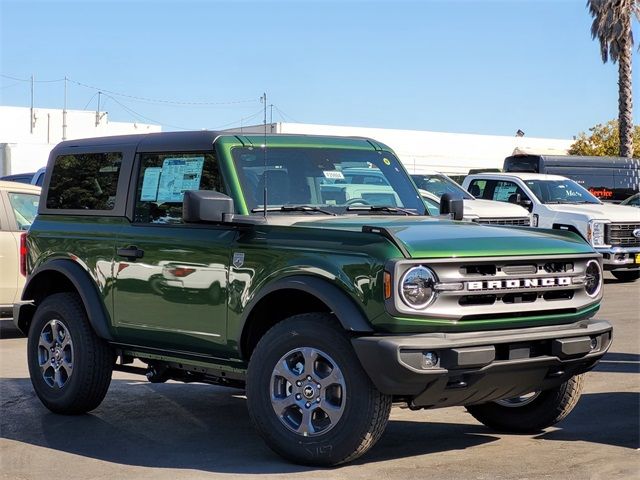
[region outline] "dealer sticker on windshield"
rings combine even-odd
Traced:
[[[344,176],[342,172],[337,170],[335,171],[323,171],[325,178],[329,179],[340,180],[344,180]]]

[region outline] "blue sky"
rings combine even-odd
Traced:
[[[63,103],[63,82],[41,82],[64,77],[111,92],[165,101],[147,101],[106,93],[101,96],[101,107],[112,121],[138,121],[162,124],[164,130],[209,128],[262,122],[259,98],[264,91],[275,106],[273,120],[390,128],[511,135],[520,128],[529,136],[568,138],[617,116],[617,65],[602,64],[597,43],[590,39],[590,19],[583,0],[529,1],[290,1],[286,2],[158,1],[65,2],[0,0],[0,99],[0,104],[29,106],[31,85],[5,76],[26,79],[35,75],[35,106],[61,108]],[[71,82],[68,86],[68,108],[96,109],[97,91]],[[224,102],[220,105],[185,105],[166,102]],[[640,72],[639,54],[634,50],[635,72]],[[636,89],[640,88],[640,75],[634,74]],[[640,104],[636,101],[636,124]]]

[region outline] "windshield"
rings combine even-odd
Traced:
[[[524,182],[542,203],[547,204],[598,204],[601,202],[585,189],[572,180],[566,179],[561,180],[531,180]]]
[[[232,154],[249,213],[264,208],[264,187],[268,189],[267,208],[286,212],[316,212],[320,209],[334,213],[357,212],[397,213],[398,208],[421,214],[425,214],[425,207],[397,158],[388,152],[368,151],[331,148],[294,148],[268,147],[265,169],[265,151],[260,148],[233,148]],[[315,208],[295,209],[278,207],[295,205]],[[375,207],[394,207],[391,209],[382,210]]]
[[[411,176],[419,189],[425,190],[434,194],[439,198],[446,193],[465,199],[474,199],[471,195],[459,185],[445,175],[439,174],[420,175],[416,174]]]

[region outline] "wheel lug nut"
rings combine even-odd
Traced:
[[[302,386],[302,382],[298,380],[296,383],[296,384],[298,387]]]
[[[317,384],[317,389],[321,389],[321,385],[319,384]]]
[[[296,394],[295,397],[298,401],[299,400],[301,399],[301,395],[300,394]]]
[[[320,397],[317,397],[316,402],[319,403],[320,403],[321,400]]]
[[[305,406],[307,407],[305,408],[309,408],[311,405],[308,401]]]
[[[309,380],[310,382],[312,378],[309,374],[307,377],[308,382]]]

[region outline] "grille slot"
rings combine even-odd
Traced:
[[[548,301],[559,300],[569,300],[573,298],[574,292],[570,290],[563,290],[561,291],[556,291],[546,292],[543,294],[543,298]]]
[[[495,303],[496,299],[496,295],[470,295],[461,297],[460,298],[458,303],[462,306],[481,305],[491,305]]]
[[[492,276],[496,275],[497,269],[495,265],[485,264],[479,264],[477,265],[464,265],[460,268],[462,273],[466,275],[477,275],[488,276],[486,275]]]
[[[538,269],[536,265],[504,265],[501,270],[508,275],[529,275],[537,273]]]
[[[537,293],[510,293],[506,294],[502,297],[502,301],[509,304],[524,303],[528,303],[535,302],[537,298]]]
[[[605,242],[610,245],[624,247],[636,247],[640,246],[640,238],[636,238],[633,234],[633,230],[640,229],[640,224],[636,223],[614,223],[612,224],[606,224],[605,231]]]
[[[506,218],[484,218],[474,219],[473,221],[480,224],[489,225],[500,225],[523,226],[530,226],[530,221],[528,217],[508,217]]]

